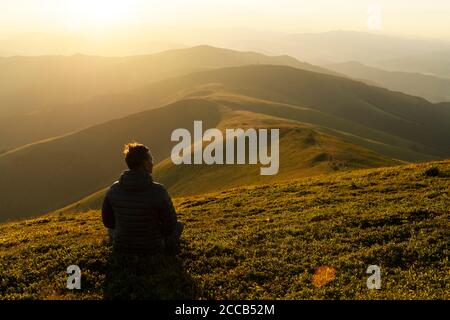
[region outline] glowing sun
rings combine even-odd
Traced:
[[[132,14],[131,5],[131,1],[121,0],[66,0],[65,8],[67,20],[66,21],[67,26],[72,29],[88,29],[109,27],[119,25],[130,19]]]

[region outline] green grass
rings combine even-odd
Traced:
[[[244,187],[206,195],[174,199],[180,218],[186,225],[180,256],[175,258],[165,257],[157,265],[145,257],[114,257],[105,241],[106,234],[101,224],[98,210],[81,213],[54,213],[37,219],[0,225],[0,299],[79,299],[144,298],[173,299],[177,298],[214,299],[450,299],[450,269],[448,260],[449,218],[450,160],[431,163],[347,172],[252,187]],[[82,270],[82,290],[75,292],[65,289],[67,266],[78,264]],[[382,290],[368,290],[366,286],[366,270],[369,265],[380,265],[382,274]],[[322,287],[315,287],[311,281],[315,270],[322,266],[328,266],[336,270],[335,278]]]

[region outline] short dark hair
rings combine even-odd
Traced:
[[[131,169],[137,169],[141,167],[144,161],[152,159],[149,148],[142,144],[135,142],[125,144],[123,152],[125,155],[125,160],[130,170]]]

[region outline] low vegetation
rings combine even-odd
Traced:
[[[449,220],[450,160],[433,163],[354,171],[250,187],[243,187],[200,196],[177,198],[175,202],[180,218],[186,225],[180,255],[176,257],[163,257],[157,264],[147,257],[134,256],[124,257],[114,256],[106,241],[106,233],[100,222],[100,214],[97,210],[80,213],[57,212],[32,220],[13,222],[0,225],[0,299],[109,299],[122,298],[143,299],[147,298],[164,299],[190,298],[201,299],[450,299],[450,270],[448,258]],[[74,264],[82,269],[82,289],[73,291],[66,289],[67,267]],[[366,285],[368,265],[377,265],[381,268],[382,290],[368,290]],[[438,174],[429,174],[431,168],[437,168]]]

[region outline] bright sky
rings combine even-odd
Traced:
[[[218,28],[233,27],[291,32],[318,32],[334,30],[380,30],[386,33],[450,39],[450,0],[269,0],[0,0],[0,31],[58,31],[81,31],[86,32],[114,30],[118,28],[125,29],[131,25],[210,27]]]

